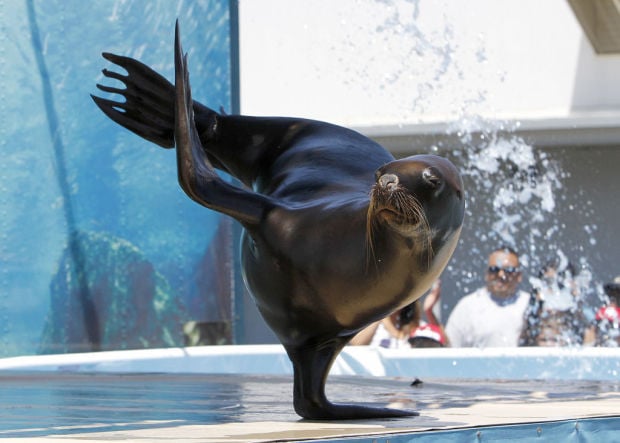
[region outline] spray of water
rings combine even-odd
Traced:
[[[565,254],[565,225],[556,215],[558,209],[566,200],[562,181],[568,176],[560,162],[544,151],[536,148],[519,135],[519,122],[487,118],[494,113],[488,109],[488,92],[483,82],[469,81],[468,75],[488,75],[488,58],[483,35],[477,36],[474,49],[463,50],[463,42],[446,18],[439,28],[423,29],[419,19],[421,14],[420,1],[393,1],[377,0],[392,11],[385,22],[376,29],[379,34],[401,42],[408,56],[401,69],[386,75],[385,82],[394,82],[406,75],[416,77],[418,87],[411,91],[411,108],[418,116],[437,108],[437,101],[444,103],[446,94],[453,97],[447,108],[453,121],[446,130],[446,140],[457,140],[456,146],[445,146],[439,143],[433,149],[450,157],[461,170],[468,191],[466,221],[469,226],[469,238],[464,238],[470,265],[486,259],[489,249],[500,244],[505,244],[519,251],[522,265],[529,271],[525,289],[542,287],[544,282],[536,275],[546,262],[553,258],[564,269],[570,261],[575,268],[569,290],[557,288],[555,299],[548,295],[545,304],[554,309],[578,310],[584,314],[586,323],[593,318],[594,310],[604,302],[597,297],[601,289],[594,286],[586,252],[578,257],[573,250]],[[479,268],[452,262],[448,269],[460,293],[465,294],[480,284]],[[590,245],[595,244],[596,223],[591,223],[584,228],[590,235]],[[494,72],[496,82],[503,83],[508,73]],[[573,336],[565,339],[568,344],[579,342]],[[408,60],[424,61],[417,66]]]

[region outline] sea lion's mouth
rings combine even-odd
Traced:
[[[406,215],[398,211],[391,207],[384,207],[379,209],[375,210],[375,216],[388,223],[398,225],[412,225],[417,226],[420,221],[416,214],[410,214]]]
[[[411,228],[417,227],[421,222],[425,224],[426,220],[423,208],[417,198],[407,191],[399,186],[389,189],[375,184],[371,192],[369,210],[369,221],[374,218],[380,221],[384,221],[391,225],[396,225],[400,226],[407,225]]]

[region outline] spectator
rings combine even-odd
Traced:
[[[412,348],[446,347],[448,343],[444,331],[440,326],[428,323],[424,323],[417,327],[412,333],[409,342]]]
[[[357,334],[350,342],[351,345],[363,345],[378,346],[388,348],[410,348],[409,338],[413,330],[419,325],[420,319],[420,312],[419,301],[416,301],[396,311],[389,316],[370,325]]]
[[[533,290],[530,296],[530,302],[525,312],[523,328],[519,344],[521,346],[560,346],[579,345],[583,344],[586,322],[582,312],[579,290],[575,280],[575,269],[571,263],[561,256],[557,259],[549,260],[541,269],[537,278],[532,279]]]
[[[433,308],[440,299],[440,282],[436,281],[425,299],[423,309],[431,325],[421,322],[420,299],[383,319],[370,325],[355,336],[351,341],[350,345],[364,345],[379,346],[389,348],[401,348],[430,346],[434,347],[447,345],[447,341],[443,328],[433,312]]]
[[[410,346],[415,348],[430,347],[444,347],[449,345],[444,329],[441,323],[435,315],[433,309],[440,300],[441,288],[441,281],[437,280],[433,285],[431,289],[424,299],[423,309],[428,323],[421,322],[413,331],[409,339]]]
[[[620,347],[620,275],[610,283],[605,284],[603,288],[608,298],[607,303],[598,310],[595,317],[596,326],[595,331],[595,343],[597,346]]]
[[[517,347],[522,328],[524,313],[529,301],[529,293],[517,290],[522,279],[518,254],[511,248],[503,246],[493,251],[489,256],[487,269],[485,275],[486,286],[462,298],[455,306],[447,322],[446,332],[452,347]]]

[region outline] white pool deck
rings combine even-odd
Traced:
[[[363,347],[347,347],[332,368],[327,390],[330,400],[388,404],[418,411],[421,415],[404,419],[321,422],[301,421],[292,408],[291,365],[280,345],[183,348],[22,357],[0,359],[0,438],[4,441],[158,441],[251,442],[297,441],[402,443],[440,441],[620,441],[620,349],[587,348],[447,349],[391,350]],[[409,385],[417,378],[424,382],[415,387]]]

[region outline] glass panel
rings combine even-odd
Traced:
[[[165,0],[85,2],[78,0],[50,0],[43,2],[7,2],[3,5],[0,80],[2,95],[0,108],[2,156],[0,179],[0,357],[28,354],[175,346],[184,344],[183,326],[187,322],[218,322],[207,327],[219,342],[231,340],[232,222],[188,200],[177,184],[174,150],[165,150],[143,140],[112,122],[96,107],[88,94],[96,93],[95,83],[111,84],[100,72],[111,65],[99,55],[104,51],[135,57],[172,80],[174,24],[179,17],[184,47],[188,54],[194,95],[201,102],[231,111],[230,22],[228,1],[176,2]],[[190,336],[203,326],[191,323],[186,326]]]

